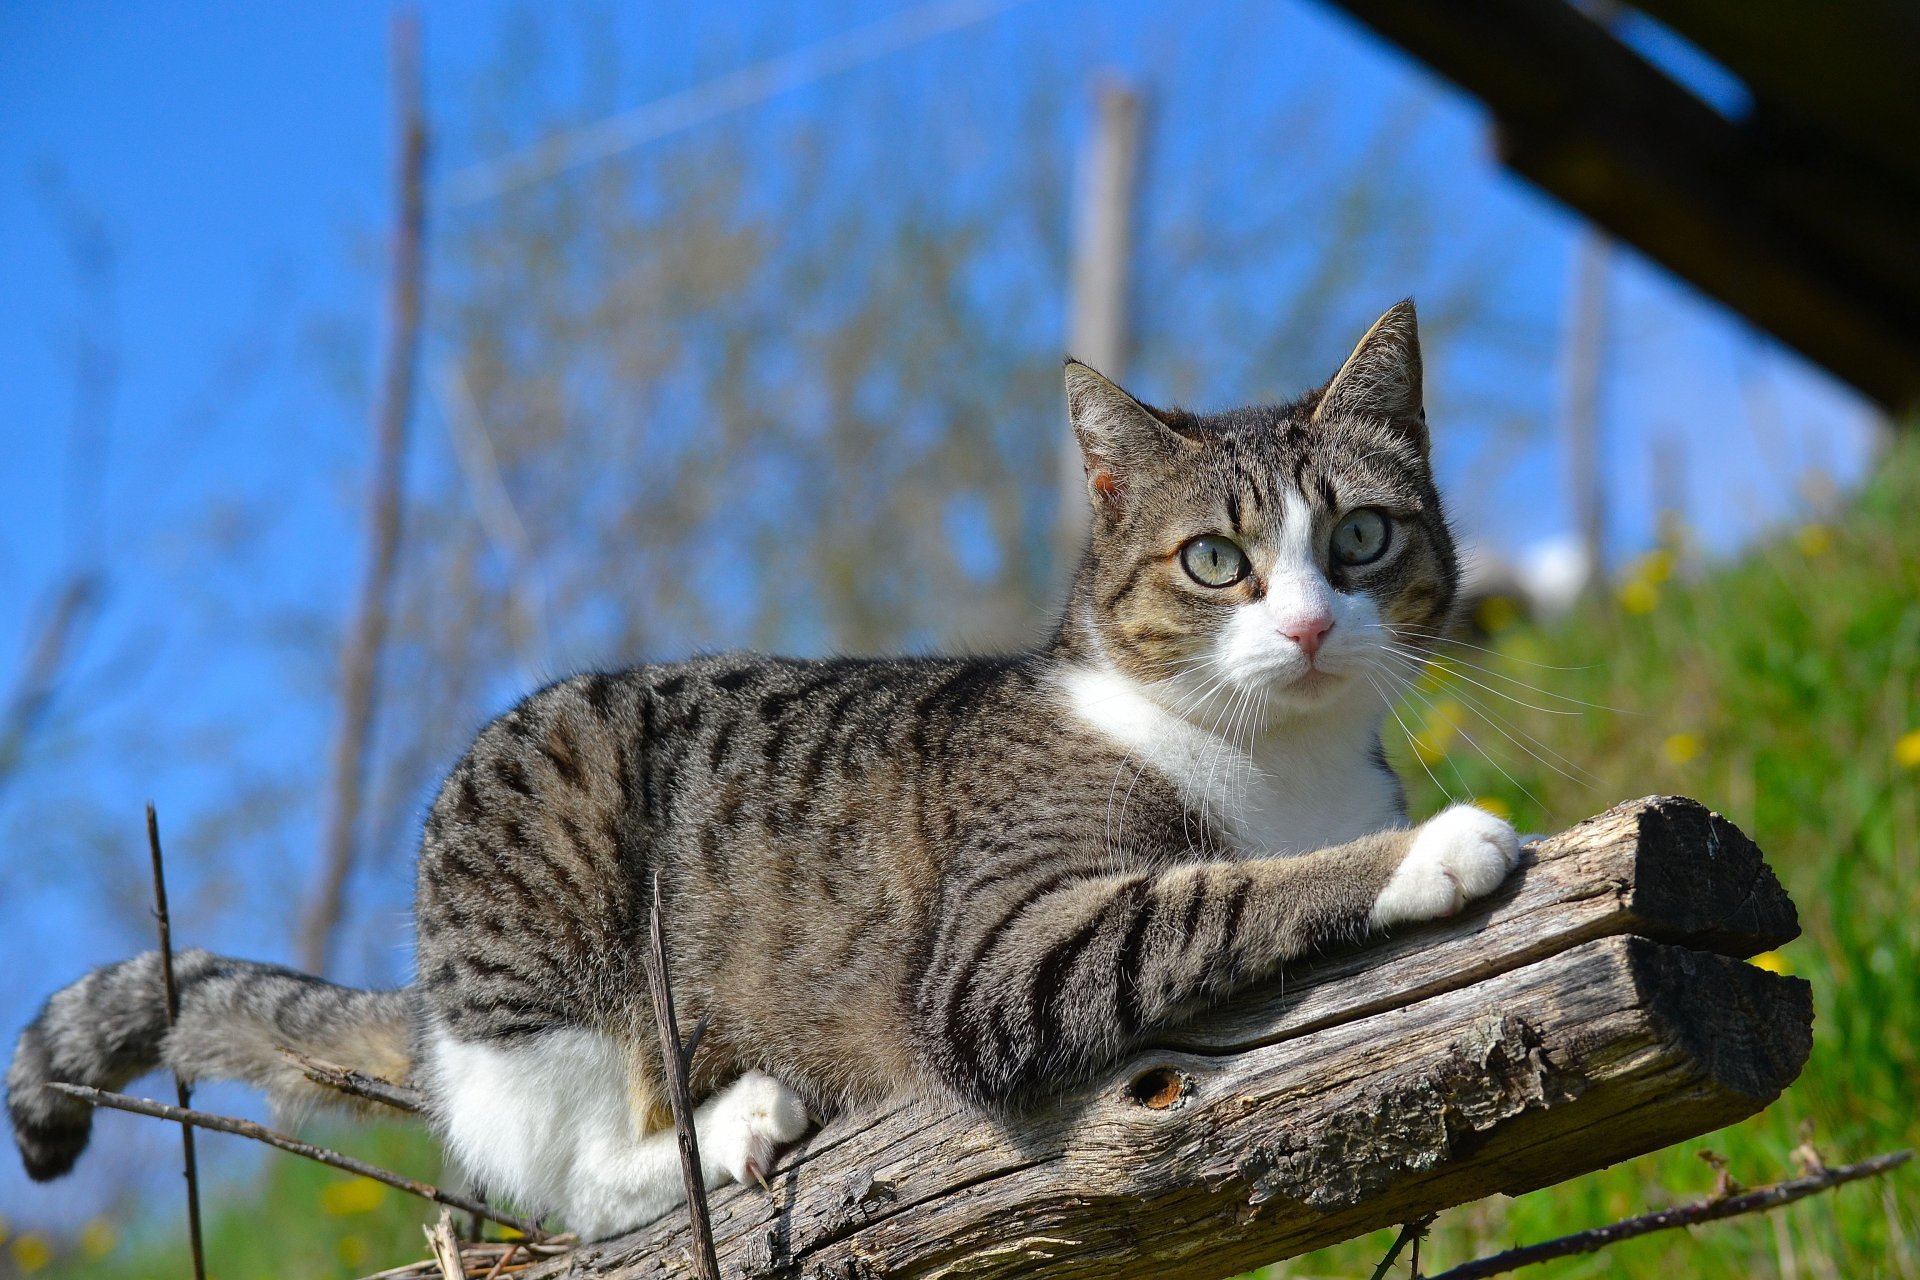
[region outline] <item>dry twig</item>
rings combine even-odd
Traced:
[[[511,1215],[473,1199],[415,1180],[332,1150],[311,1144],[252,1122],[78,1085],[50,1082],[44,1086],[88,1104],[109,1107],[250,1138],[303,1157],[368,1178],[445,1206],[464,1210],[517,1230],[535,1241],[548,1239],[536,1221]]]
[[[342,658],[342,719],[332,748],[331,789],[323,841],[321,883],[302,925],[301,954],[305,969],[324,974],[344,910],[346,883],[352,866],[374,716],[379,658],[388,626],[388,599],[397,570],[402,524],[403,463],[420,345],[424,262],[426,127],[422,108],[417,24],[410,15],[396,16],[392,35],[396,118],[400,139],[398,198],[388,302],[389,322],[382,389],[376,413],[376,452],[368,500],[367,559],[355,615]]]
[[[164,988],[166,1016],[170,1032],[178,1017],[179,1003],[174,971],[162,852],[155,807],[150,801],[146,806],[146,823],[150,849],[155,909]],[[184,1121],[181,1126],[186,1187],[189,1235],[194,1277],[198,1280],[205,1280],[206,1274],[195,1144],[192,1126]],[[190,1107],[191,1089],[176,1071],[175,1082],[179,1108],[184,1110]]]
[[[1372,1273],[1370,1280],[1383,1280],[1402,1251],[1410,1243],[1414,1246],[1412,1274],[1418,1276],[1418,1246],[1420,1239],[1424,1237],[1434,1219],[1431,1215],[1404,1224],[1395,1240]]]
[[[403,1112],[418,1113],[423,1110],[423,1101],[419,1093],[410,1086],[393,1082],[306,1054],[289,1046],[279,1045],[278,1051],[295,1063],[310,1080],[348,1095],[373,1101]]]
[[[692,1050],[680,1042],[671,995],[663,931],[660,879],[657,870],[654,876],[647,977],[659,1033],[673,1119],[681,1159],[692,1231],[694,1273],[704,1280],[720,1280],[693,1120],[693,1109],[688,1082],[688,1067]],[[706,1026],[704,1017],[696,1028],[693,1049]]]
[[[435,1226],[422,1228],[427,1239],[433,1259],[440,1271],[442,1280],[465,1280],[465,1270],[461,1249],[461,1244],[453,1225],[451,1211],[443,1207]]]
[[[510,1242],[486,1273],[483,1280],[495,1280],[516,1257],[520,1247],[518,1242]]]
[[[526,1240],[466,1242],[461,1247],[461,1262],[471,1280],[493,1280],[525,1272],[545,1260],[567,1252],[577,1243],[570,1234],[538,1243]],[[364,1278],[364,1280],[439,1280],[439,1264],[430,1258],[387,1269]]]
[[[1908,1162],[1913,1154],[1908,1149],[1737,1194],[1711,1196],[1706,1199],[1505,1252],[1464,1264],[1433,1277],[1429,1280],[1480,1280],[1557,1258],[1590,1253],[1620,1241],[1659,1231],[1674,1229],[1772,1209],[1853,1181],[1880,1175]]]

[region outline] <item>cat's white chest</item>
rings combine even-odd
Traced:
[[[1396,785],[1371,759],[1376,726],[1361,714],[1308,725],[1249,747],[1204,730],[1162,708],[1127,678],[1106,668],[1076,667],[1063,672],[1063,684],[1072,713],[1128,751],[1128,759],[1159,774],[1175,787],[1190,806],[1204,810],[1247,854],[1303,854],[1401,824]]]
[[[1303,854],[1400,824],[1398,788],[1371,760],[1371,734],[1348,741],[1344,735],[1332,741],[1302,740],[1264,746],[1252,753],[1244,787],[1208,797],[1237,841],[1250,852],[1266,854]]]

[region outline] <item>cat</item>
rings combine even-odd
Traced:
[[[1420,649],[1446,625],[1458,587],[1456,556],[1431,471],[1415,310],[1403,301],[1373,325],[1329,383],[1289,404],[1206,415],[1148,407],[1081,362],[1065,364],[1069,419],[1083,452],[1092,530],[1056,630],[1042,648],[1005,657],[794,660],[736,653],[561,680],[487,726],[444,784],[426,819],[417,876],[417,980],[402,991],[353,991],[286,969],[187,951],[177,957],[180,1019],[168,1033],[155,953],[99,969],[54,995],[21,1037],[7,1078],[9,1114],[27,1170],[37,1180],[64,1175],[88,1142],[91,1109],[40,1086],[53,1079],[116,1089],[150,1068],[252,1081],[283,1102],[322,1096],[278,1045],[417,1086],[452,1157],[491,1194],[600,1238],[651,1220],[684,1198],[642,958],[657,873],[681,1025],[712,1015],[692,1076],[707,1182],[758,1179],[815,1118],[894,1095],[937,1095],[1002,1108],[1088,1076],[1148,1036],[1316,951],[1390,926],[1448,915],[1499,886],[1517,860],[1515,831],[1486,811],[1457,805],[1412,828],[1380,734],[1399,671],[1386,646]]]

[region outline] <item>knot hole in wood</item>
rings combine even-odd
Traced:
[[[1158,1066],[1150,1069],[1133,1078],[1127,1088],[1127,1096],[1134,1104],[1154,1110],[1168,1110],[1180,1105],[1189,1090],[1190,1078],[1171,1066]]]

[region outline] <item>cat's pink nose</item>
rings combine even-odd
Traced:
[[[1317,653],[1325,637],[1332,630],[1333,620],[1329,613],[1317,613],[1289,620],[1281,625],[1282,634],[1293,640],[1311,660]]]

